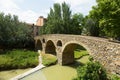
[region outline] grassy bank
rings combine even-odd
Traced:
[[[49,54],[42,54],[42,64],[46,66],[48,66],[56,63],[57,59],[56,56]]]
[[[25,50],[13,50],[11,51],[6,51],[1,54],[0,55],[0,70],[5,70],[16,69],[25,68],[34,67],[38,65],[38,54],[36,52]]]
[[[78,59],[84,56],[89,55],[87,51],[85,50],[76,51],[78,50],[74,51],[74,58],[77,59]]]

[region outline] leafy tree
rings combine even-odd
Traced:
[[[47,19],[47,23],[43,26],[45,27],[40,30],[41,32],[39,33],[44,34],[81,34],[82,30],[81,32],[82,28],[82,24],[81,26],[83,19],[83,15],[81,14],[74,14],[72,17],[71,13],[70,6],[64,2],[63,4],[62,2],[61,6],[59,3],[55,3],[53,7],[54,8],[50,8],[50,14],[49,12]]]
[[[96,25],[96,22],[92,19],[88,18],[85,23],[84,25],[84,29],[83,29],[85,34],[92,36],[99,36],[99,29]]]
[[[119,23],[120,17],[120,4],[119,0],[97,0],[97,5],[92,8],[94,9],[90,12],[90,16],[95,19],[96,19],[101,30],[101,35],[103,31],[103,34],[104,32],[106,36],[116,38],[116,37],[120,37],[120,26],[119,28],[120,22]]]
[[[28,27],[29,26],[25,23],[21,22],[18,20],[18,16],[14,15],[13,16],[9,14],[8,15],[4,15],[4,13],[0,13],[0,43],[1,41],[0,45],[5,47],[7,48],[11,48],[15,47],[13,48],[20,47],[22,48],[28,46],[31,42],[33,45],[32,41],[33,42],[32,32],[32,28]]]
[[[84,18],[82,14],[81,13],[77,13],[73,15],[72,18],[72,28],[71,26],[72,30],[72,32],[71,30],[72,34],[81,34],[82,30],[83,22]]]
[[[63,2],[61,6],[59,3],[55,3],[53,7],[54,8],[50,8],[50,13],[48,15],[47,22],[45,26],[44,25],[44,30],[46,34],[56,34],[54,33],[59,34],[70,34],[72,30],[71,29],[71,19],[72,21],[71,16],[71,12],[69,6],[70,5],[67,5],[64,1],[64,4]]]
[[[72,29],[71,26],[72,28],[71,23],[71,13],[69,5],[68,6],[65,2],[63,3],[62,4],[62,16],[63,26],[64,28],[63,33],[68,34],[70,34]]]
[[[60,4],[56,3],[55,2],[53,9],[51,7],[50,12],[48,15],[48,16],[47,20],[48,18],[46,25],[45,32],[49,34],[51,33],[52,34],[57,33],[61,33],[62,29],[61,31],[62,27],[62,21],[61,12],[61,8]]]

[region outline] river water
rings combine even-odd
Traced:
[[[57,64],[58,65],[55,65],[48,67],[45,68],[37,71],[33,73],[28,76],[27,76],[22,79],[19,80],[71,80],[77,76],[76,66],[77,68],[76,64],[74,65],[61,66]],[[84,63],[88,62],[88,56],[86,56],[81,59],[77,61],[79,62],[83,62]]]

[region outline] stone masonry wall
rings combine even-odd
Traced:
[[[43,46],[43,50],[44,52],[47,41],[51,40],[51,42],[52,40],[56,48],[56,51],[59,65],[60,64],[64,64],[64,62],[69,62],[65,60],[69,60],[70,60],[69,58],[67,59],[67,55],[65,58],[65,55],[62,53],[65,52],[65,47],[69,44],[73,43],[78,44],[82,46],[87,49],[87,50],[92,57],[93,55],[93,58],[97,61],[98,61],[109,71],[113,73],[116,73],[120,75],[120,44],[118,43],[109,42],[107,39],[96,37],[83,36],[77,35],[66,35],[60,34],[62,35],[58,34],[54,34],[50,35],[43,35],[35,37],[36,43],[39,38],[41,41],[41,43],[44,38],[45,40],[45,42],[41,44],[45,46]],[[62,46],[57,46],[57,42],[58,40],[62,42]]]

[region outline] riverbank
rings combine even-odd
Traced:
[[[9,80],[9,79],[14,77],[20,74],[24,74],[23,73],[28,71],[32,69],[33,68],[29,68],[25,69],[17,69],[4,71],[0,71],[0,80]]]

